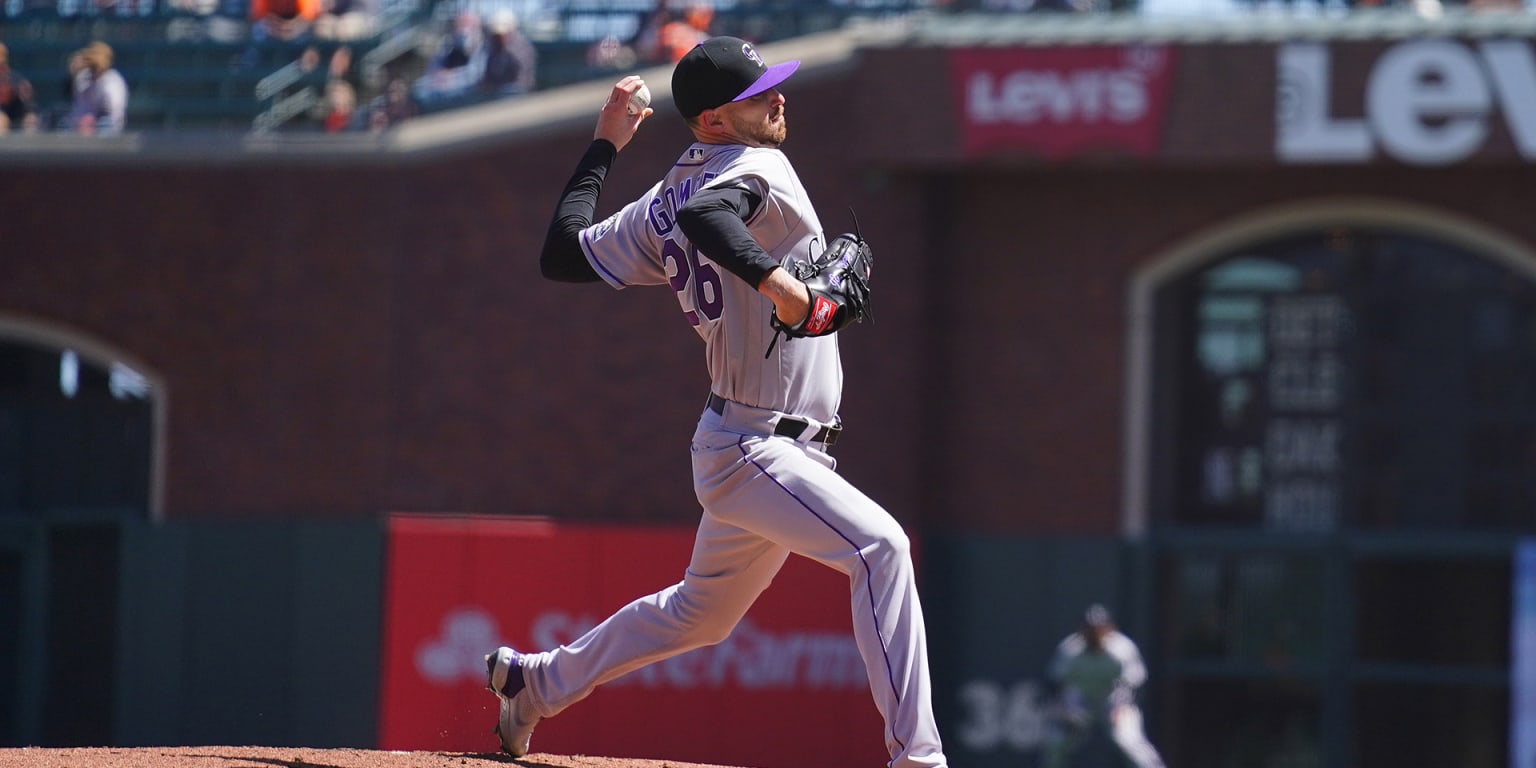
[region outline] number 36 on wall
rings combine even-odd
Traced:
[[[1004,749],[1018,751],[1035,751],[1042,745],[1046,735],[1046,712],[1041,700],[1041,686],[1035,681],[1019,681],[1010,685],[994,680],[971,680],[960,687],[958,696],[962,705],[962,716],[956,735],[964,747],[972,751],[983,752]]]

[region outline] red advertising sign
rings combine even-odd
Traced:
[[[485,689],[484,655],[500,644],[537,652],[571,641],[632,600],[679,581],[692,549],[692,528],[580,525],[507,518],[395,516],[388,523],[379,746],[384,749],[495,752],[496,698]],[[585,700],[539,725],[532,744],[535,752],[621,756],[762,767],[837,768],[886,763],[881,722],[852,636],[847,577],[804,559],[792,556],[773,584],[725,642],[665,660],[607,684]]]
[[[1032,152],[1053,161],[1086,154],[1154,156],[1158,151],[1175,50],[1151,45],[981,49],[955,50],[950,57],[951,88],[961,120],[961,146],[968,157],[1002,151]]]

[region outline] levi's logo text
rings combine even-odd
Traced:
[[[1282,45],[1276,51],[1275,156],[1287,163],[1366,163],[1386,158],[1414,165],[1441,166],[1458,163],[1485,153],[1505,154],[1507,145],[1524,161],[1536,161],[1536,52],[1528,40],[1490,38],[1474,42],[1437,38],[1402,41],[1382,51],[1370,64],[1362,86],[1357,78],[1335,73],[1332,48],[1323,44],[1298,42]]]
[[[989,49],[957,50],[950,55],[951,88],[961,118],[962,144],[968,156],[1001,150],[1028,150],[1052,161],[1089,153],[1152,156],[1159,150],[1163,115],[1173,68],[1174,50],[1163,46],[1135,45],[1131,46],[1090,46],[1044,49]]]
[[[804,329],[806,333],[813,335],[825,333],[831,325],[836,312],[836,305],[825,297],[816,296],[808,314]]]

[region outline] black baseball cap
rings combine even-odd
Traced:
[[[1090,627],[1101,628],[1112,625],[1113,620],[1108,610],[1101,604],[1096,604],[1089,605],[1084,614],[1084,623]]]
[[[793,60],[769,66],[750,43],[739,38],[727,36],[717,36],[699,43],[679,60],[672,75],[671,86],[674,103],[683,117],[693,117],[706,110],[751,97],[777,87],[795,72],[801,62]]]

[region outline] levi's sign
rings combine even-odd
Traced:
[[[1093,153],[1151,157],[1158,151],[1163,112],[1174,51],[1160,46],[1084,46],[1034,49],[959,49],[950,55],[951,88],[961,120],[961,146],[967,156],[1002,151],[1022,151],[1053,159]]]
[[[1536,160],[1536,61],[1529,42],[1512,39],[1490,39],[1472,44],[1446,39],[1424,39],[1399,43],[1385,50],[1371,66],[1364,90],[1363,117],[1333,113],[1331,51],[1320,43],[1299,43],[1282,45],[1277,51],[1276,154],[1283,162],[1365,163],[1379,153],[1405,163],[1430,166],[1451,165],[1482,152],[1499,120],[1507,130],[1521,159]]]

